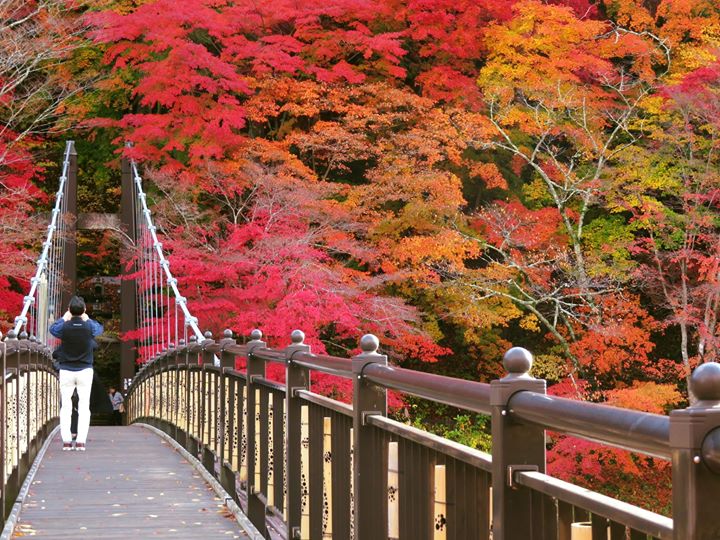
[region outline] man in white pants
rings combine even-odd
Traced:
[[[64,451],[73,449],[71,430],[72,399],[73,391],[77,389],[78,399],[78,425],[75,449],[84,452],[89,429],[90,417],[89,407],[93,375],[93,352],[97,345],[94,338],[103,332],[103,326],[88,317],[84,300],[77,296],[73,296],[70,301],[68,311],[50,326],[50,333],[61,340],[61,344],[54,353],[59,363],[59,383],[61,395],[60,428]]]

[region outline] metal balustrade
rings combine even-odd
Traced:
[[[222,340],[192,341],[160,354],[142,368],[129,390],[129,422],[146,422],[164,430],[200,458],[263,533],[283,527],[284,536],[291,539],[350,538],[365,540],[384,538],[423,539],[570,539],[572,522],[589,521],[594,539],[667,539],[684,540],[718,538],[720,519],[702,498],[720,492],[720,420],[720,365],[707,363],[696,370],[691,385],[700,401],[688,409],[676,411],[666,417],[545,395],[545,382],[529,376],[532,358],[525,349],[513,348],[504,357],[507,376],[488,385],[388,366],[375,336],[364,336],[360,343],[362,353],[350,359],[311,354],[301,331],[294,331],[287,349],[269,349],[255,330],[246,344],[238,345],[227,330]],[[545,469],[545,433],[547,429],[654,456],[673,459],[673,519],[668,518],[547,476]],[[386,389],[395,389],[413,395],[492,416],[493,452],[492,456],[386,418]],[[309,391],[311,370],[353,379],[353,407]],[[266,379],[267,362],[283,363],[286,368],[286,386]],[[234,369],[236,357],[248,359],[244,373]],[[214,354],[220,358],[220,367],[213,365]]]
[[[2,512],[0,516],[0,525],[4,525],[35,457],[49,435],[58,424],[59,416],[59,387],[57,375],[53,368],[50,349],[35,339],[27,339],[26,334],[22,334],[22,339],[17,339],[11,331],[6,340],[0,343],[0,353],[4,382],[0,387],[0,461],[2,465]]]

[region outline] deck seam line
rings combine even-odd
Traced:
[[[42,447],[36,456],[19,492],[9,516],[6,521],[1,535],[0,540],[9,540],[12,536],[19,516],[33,480],[41,462],[47,450],[60,428],[58,424],[47,437]]]
[[[151,431],[167,441],[185,458],[212,488],[223,501],[228,510],[233,514],[243,531],[250,536],[251,540],[264,540],[264,538],[234,500],[221,485],[205,468],[200,461],[170,436],[161,430],[149,424],[141,422],[136,422],[132,424],[142,427]],[[0,540],[6,540],[3,536]]]

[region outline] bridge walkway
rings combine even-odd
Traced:
[[[31,536],[43,538],[103,539],[162,538],[244,539],[251,538],[216,494],[189,462],[166,441],[151,431],[139,426],[92,426],[85,452],[62,452],[59,432],[52,440],[29,486],[12,538]]]

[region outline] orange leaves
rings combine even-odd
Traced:
[[[487,189],[499,188],[502,189],[507,189],[507,182],[497,167],[494,163],[475,163],[470,168],[470,175],[480,177],[484,183]]]
[[[452,268],[461,269],[465,260],[478,255],[477,244],[469,241],[453,231],[444,230],[433,236],[412,236],[408,238],[401,238],[395,251],[397,259],[402,263],[409,263],[417,267],[420,263],[430,264],[439,262]]]
[[[641,382],[637,381],[630,388],[624,388],[614,389],[607,391],[607,403],[614,406],[658,414],[667,414],[668,411],[676,407],[683,399],[675,384],[660,384],[653,382]]]
[[[614,375],[622,377],[623,369],[633,364],[643,365],[650,362],[649,355],[654,347],[651,337],[651,332],[658,328],[658,323],[643,309],[637,296],[623,297],[617,294],[607,294],[595,298],[595,313],[590,314],[589,318],[597,322],[588,324],[581,336],[570,347],[582,364],[590,367],[597,373]]]
[[[515,98],[515,88],[521,87],[526,99],[541,101],[551,108],[559,106],[576,106],[589,96],[581,87],[586,74],[598,75],[610,69],[607,61],[594,54],[597,46],[594,38],[604,30],[604,23],[591,20],[578,20],[569,8],[547,5],[533,1],[525,1],[514,6],[516,15],[508,24],[492,26],[487,32],[487,41],[493,44],[487,63],[480,73],[479,82],[487,101],[497,100],[507,104]]]

